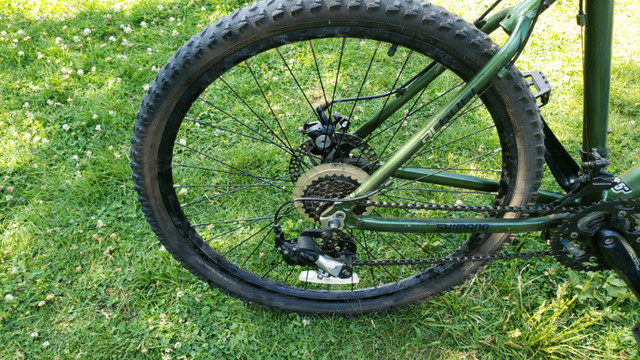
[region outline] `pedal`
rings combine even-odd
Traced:
[[[547,79],[544,74],[540,71],[531,71],[529,72],[524,72],[523,75],[529,86],[535,88],[535,92],[533,94],[534,98],[536,99],[538,108],[545,106],[549,101],[550,97],[551,87]]]
[[[325,276],[321,274],[314,270],[309,270],[305,271],[302,271],[299,276],[299,280],[303,282],[331,285],[350,285],[359,283],[359,276],[354,272],[350,278],[340,278],[332,276]]]

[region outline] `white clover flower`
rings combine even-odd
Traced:
[[[38,337],[39,333],[38,335],[38,332],[33,332],[29,335],[34,338],[37,337]]]
[[[114,111],[109,111],[108,114],[112,116],[115,116],[116,114],[116,112]]]
[[[47,104],[51,106],[53,106],[55,104],[53,100],[49,99],[48,101],[47,99]]]
[[[172,32],[172,36],[174,37],[180,34],[179,33],[178,31],[174,29]]]
[[[186,139],[180,139],[179,142],[180,145],[185,146],[187,145],[187,143]]]
[[[114,42],[117,40],[114,36],[110,36],[108,40]]]
[[[202,11],[206,11],[206,9],[204,6],[199,9]]]
[[[143,90],[146,91],[150,88],[149,84],[144,84],[143,86]]]
[[[76,43],[81,41],[80,37],[76,36],[74,36],[73,39],[74,43],[75,41]]]
[[[174,348],[177,349],[181,347],[181,343],[179,342],[177,342],[174,344]]]
[[[0,32],[1,37],[2,36],[6,36],[7,34],[7,32],[3,30],[3,31]]]
[[[170,21],[172,22],[176,20],[175,19],[174,17],[170,17],[169,20]]]
[[[23,105],[23,108],[28,109],[30,108],[30,106],[29,102],[25,102]]]
[[[95,114],[93,114],[92,119],[95,120],[99,118],[99,115]]]
[[[24,31],[20,29],[21,30],[18,30],[16,34],[22,36],[20,35],[25,35],[25,32]]]
[[[103,221],[99,220],[97,220],[97,224],[96,227],[99,228],[104,227],[105,225],[105,223]]]
[[[18,54],[20,56],[24,56],[25,55],[24,51],[19,51]]]
[[[157,8],[160,12],[161,11],[163,10],[163,6],[162,5],[158,5]]]
[[[50,344],[50,342],[48,341],[46,341],[42,343],[42,348],[47,348]]]
[[[70,128],[71,127],[67,124],[63,124],[62,126],[63,130],[68,131]]]
[[[13,295],[12,294],[8,294],[5,296],[5,300],[8,301],[13,301],[15,299]]]
[[[147,24],[145,21],[142,21],[140,24],[141,27],[143,28],[147,28],[148,25]]]
[[[77,70],[77,74],[80,75],[84,75],[84,71],[82,69],[78,69],[80,70]]]
[[[90,35],[92,31],[90,29],[86,28],[83,30],[83,34],[86,36]]]
[[[97,126],[96,124],[95,131],[101,132],[102,131],[101,127],[102,126],[98,124]]]
[[[37,57],[37,59],[41,59],[45,57],[45,55],[40,52],[38,52]]]
[[[87,157],[92,157],[92,151],[87,151],[86,154]]]
[[[79,156],[77,155],[73,155],[72,157],[77,163],[79,160]]]

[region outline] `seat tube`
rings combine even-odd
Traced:
[[[587,19],[585,33],[584,84],[583,108],[584,112],[583,132],[582,155],[584,161],[594,160],[588,155],[594,147],[602,157],[606,157],[608,152],[607,141],[610,82],[612,47],[613,19],[614,0],[586,0],[586,9]]]

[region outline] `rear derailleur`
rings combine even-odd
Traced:
[[[318,277],[333,277],[343,279],[348,279],[354,276],[352,265],[356,249],[355,243],[350,237],[340,230],[318,229],[308,229],[302,232],[298,238],[286,240],[280,225],[274,225],[275,241],[275,247],[282,255],[285,262],[291,265],[312,266],[316,266],[318,270]],[[321,245],[317,244],[315,239],[321,240]]]

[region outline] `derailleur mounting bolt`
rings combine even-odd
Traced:
[[[572,239],[576,239],[577,238],[579,234],[577,232],[573,232],[570,234],[570,238]]]
[[[612,245],[610,244],[614,243],[615,239],[613,238],[608,238],[604,240],[604,244],[607,245]]]
[[[330,229],[333,230],[337,230],[339,229],[341,225],[341,221],[337,219],[331,219],[328,224]]]
[[[621,217],[625,217],[627,214],[627,212],[625,211],[620,211],[619,213],[618,211],[618,216]]]
[[[598,260],[595,256],[591,256],[589,259],[589,261],[594,263],[598,261]]]

